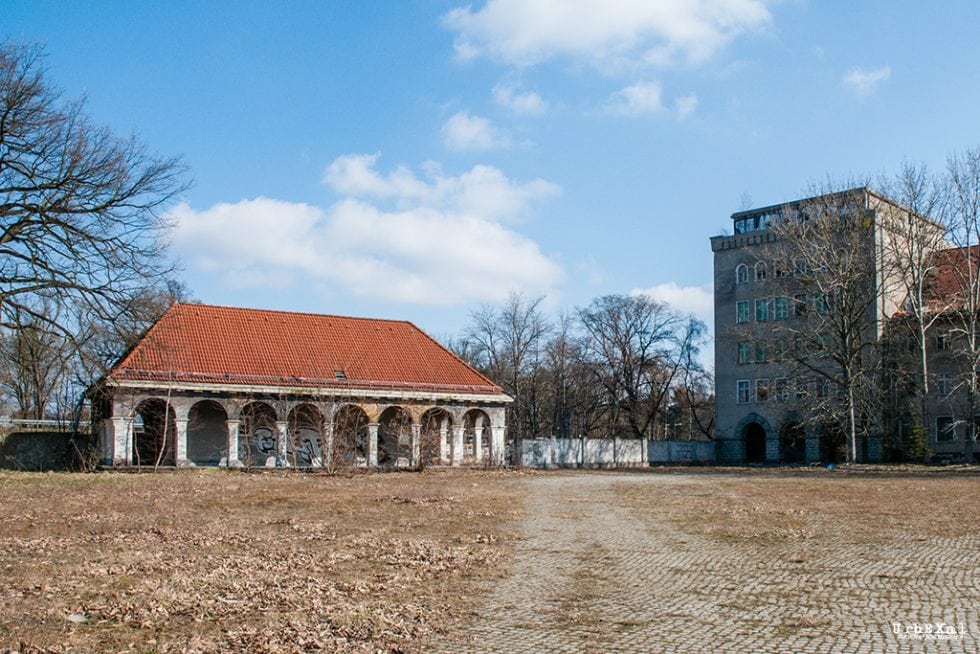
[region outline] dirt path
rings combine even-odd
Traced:
[[[856,652],[974,652],[980,645],[980,579],[977,566],[978,538],[914,538],[877,542],[844,534],[809,537],[810,555],[798,557],[799,544],[750,538],[718,540],[676,521],[677,494],[711,492],[713,480],[682,475],[570,474],[541,476],[528,481],[527,512],[511,575],[499,584],[485,603],[462,648],[457,642],[446,650],[478,652]],[[891,632],[896,621],[906,624],[943,622],[967,631],[957,638],[900,639]],[[673,496],[675,513],[658,509],[658,498]],[[823,525],[826,517],[814,516],[809,526]]]

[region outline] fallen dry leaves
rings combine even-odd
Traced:
[[[29,652],[107,651],[198,652],[420,651],[462,622],[473,609],[473,597],[507,569],[502,564],[514,541],[505,528],[520,513],[519,489],[513,474],[481,471],[439,471],[335,477],[297,474],[256,474],[207,470],[153,475],[0,473],[0,649]]]

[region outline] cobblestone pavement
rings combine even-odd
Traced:
[[[545,475],[528,480],[527,511],[511,574],[487,596],[464,644],[447,645],[446,651],[483,652],[759,652],[980,652],[980,536],[953,539],[914,536],[871,543],[844,535],[804,560],[793,559],[792,544],[761,547],[747,539],[726,542],[697,533],[623,498],[626,493],[649,489],[650,507],[660,494],[681,483],[692,487],[673,491],[697,492],[689,475],[607,474]],[[953,638],[900,638],[893,633],[893,622],[909,625],[943,622],[966,632]]]

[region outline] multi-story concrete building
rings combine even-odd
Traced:
[[[893,317],[900,313],[909,294],[896,260],[908,239],[908,220],[917,220],[933,242],[942,243],[938,225],[866,187],[848,191],[734,213],[732,234],[711,237],[714,260],[716,420],[717,460],[722,463],[840,461],[846,449],[844,435],[829,416],[814,416],[842,392],[819,373],[821,365],[834,365],[817,359],[800,366],[801,358],[788,348],[799,349],[800,342],[789,337],[809,313],[827,310],[827,296],[815,292],[814,278],[827,270],[807,270],[806,256],[797,261],[775,226],[786,221],[807,221],[811,207],[821,206],[822,219],[833,220],[858,215],[865,225],[860,241],[834,246],[851,248],[867,265],[864,284],[865,300],[860,309],[860,337],[872,342],[881,341]],[[876,416],[875,434],[865,434],[857,446],[859,460],[879,460],[882,455],[882,437],[890,427],[883,416]]]

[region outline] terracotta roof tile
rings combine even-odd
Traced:
[[[172,305],[129,354],[113,367],[110,376],[116,379],[177,381],[280,386],[335,386],[341,388],[370,388],[439,391],[457,393],[502,393],[502,389],[463,362],[410,322],[179,303]]]

